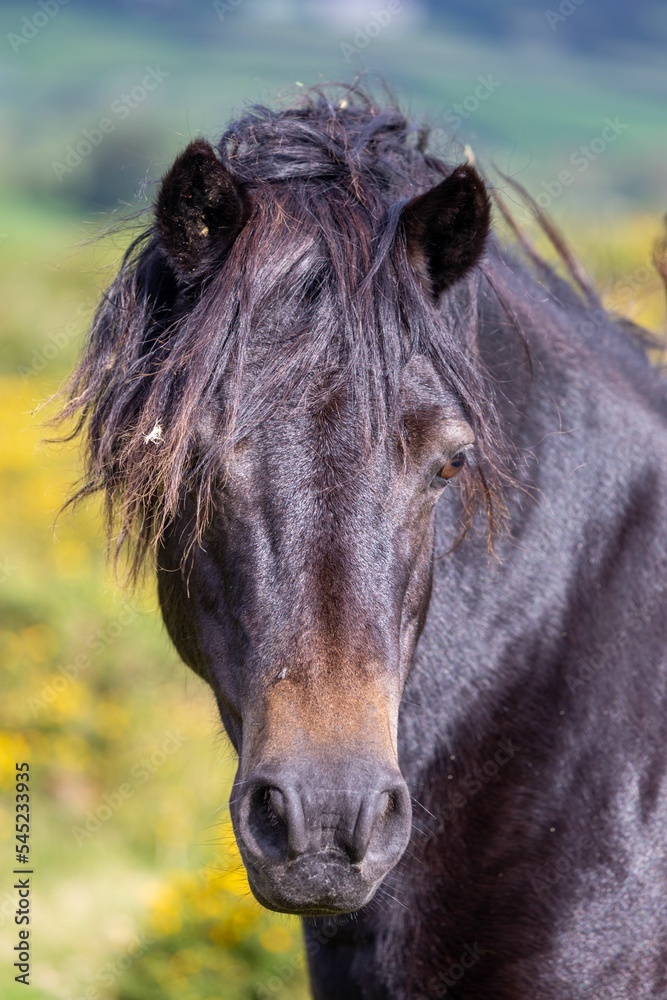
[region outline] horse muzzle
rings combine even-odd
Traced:
[[[385,767],[365,761],[357,769],[347,764],[344,775],[322,772],[316,764],[265,768],[236,783],[232,809],[234,827],[252,891],[260,903],[273,910],[312,916],[351,912],[369,902],[383,878],[396,865],[408,845],[411,825],[410,796],[405,782],[396,767]]]

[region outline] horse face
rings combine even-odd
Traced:
[[[184,660],[208,680],[216,694],[224,724],[240,756],[231,802],[232,820],[254,894],[269,908],[306,914],[344,913],[364,905],[407,847],[411,824],[410,798],[397,761],[398,708],[430,596],[434,507],[448,483],[463,467],[474,437],[457,400],[418,351],[407,363],[402,340],[394,333],[392,416],[381,434],[369,436],[345,377],[318,391],[318,373],[309,371],[301,386],[275,384],[280,403],[225,449],[223,482],[201,546],[182,551],[195,510],[180,510],[162,539],[158,588],[166,625]],[[258,355],[251,361],[255,371],[271,371],[275,344],[316,339],[300,306],[314,295],[318,342],[326,342],[342,314],[357,328],[335,298],[325,307],[312,279],[325,258],[338,254],[326,288],[353,287],[370,263],[373,232],[367,208],[350,217],[349,200],[322,187],[320,194],[334,199],[320,221],[330,231],[328,250],[318,250],[319,224],[305,237],[317,205],[301,206],[302,188],[283,190],[281,203],[267,187],[260,197],[234,181],[211,147],[199,139],[180,156],[163,182],[157,205],[155,233],[185,303],[198,301],[201,275],[218,273],[227,292],[211,283],[206,294],[227,302],[250,268],[260,290],[255,313],[242,295],[236,312],[255,317]],[[402,208],[384,293],[366,309],[369,323],[398,286],[410,288],[434,323],[438,297],[476,262],[483,250],[489,212],[484,184],[466,165]],[[216,424],[225,408],[225,385],[220,383],[220,401],[209,407],[198,430],[203,454],[211,456],[226,438],[224,424]],[[389,328],[385,323],[371,367],[381,372]],[[270,277],[284,296],[269,302],[265,288]],[[275,276],[285,272],[288,288]]]
[[[259,901],[274,909],[303,913],[347,912],[365,904],[408,845],[411,820],[410,798],[397,762],[397,728],[400,700],[430,597],[434,507],[447,493],[447,483],[462,466],[474,436],[454,398],[444,391],[426,360],[415,357],[402,372],[402,427],[367,454],[361,444],[353,403],[339,395],[322,411],[272,418],[234,450],[213,522],[185,577],[179,571],[181,526],[175,525],[161,556],[160,596],[166,624],[183,658],[209,681],[216,694],[225,726],[240,756],[232,799],[232,819],[252,888]]]
[[[333,913],[362,907],[404,851],[410,835],[410,798],[397,761],[398,708],[429,599],[435,503],[465,460],[473,435],[454,396],[442,388],[449,378],[472,399],[474,373],[442,324],[437,374],[422,356],[433,347],[428,329],[439,322],[438,297],[478,262],[488,230],[489,204],[482,181],[471,166],[459,167],[440,183],[394,210],[379,188],[355,200],[353,183],[330,184],[331,159],[323,163],[321,184],[282,183],[283,146],[277,147],[275,184],[240,180],[208,143],[198,139],[179,156],[161,184],[150,241],[122,271],[96,322],[90,357],[81,364],[74,403],[89,413],[90,489],[103,484],[124,525],[121,534],[157,543],[160,599],[167,628],[184,660],[210,682],[240,761],[230,811],[255,896],[269,907],[298,913]],[[260,372],[261,419],[228,422],[237,405],[246,406]],[[383,419],[361,414],[352,398],[381,400]],[[275,378],[277,344],[293,379]],[[212,496],[214,517],[200,516]],[[301,361],[293,368],[292,347]]]

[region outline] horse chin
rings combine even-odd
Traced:
[[[363,875],[363,866],[352,865],[344,859],[334,855],[322,853],[278,865],[272,865],[270,871],[258,869],[251,865],[246,864],[249,885],[257,901],[266,908],[278,912],[311,917],[340,915],[353,912],[370,902],[382,880],[381,876],[371,881]]]

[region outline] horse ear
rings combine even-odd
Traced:
[[[489,200],[483,180],[471,165],[461,165],[440,184],[409,202],[403,210],[402,219],[406,234],[408,253],[416,269],[436,298],[475,265],[483,253],[490,226],[490,209]]]
[[[247,213],[244,201],[236,183],[219,159],[213,147],[202,139],[193,142],[179,155],[162,181],[155,207],[155,226],[159,242],[177,277],[187,281],[202,271],[212,256],[217,258],[229,248],[245,223]]]

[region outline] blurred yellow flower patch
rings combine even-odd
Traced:
[[[0,785],[5,789],[13,788],[15,784],[16,763],[31,762],[30,748],[27,740],[21,732],[0,731]]]
[[[273,954],[281,954],[293,950],[298,943],[294,934],[286,927],[279,925],[275,925],[262,932],[259,939],[262,946],[269,952]]]

